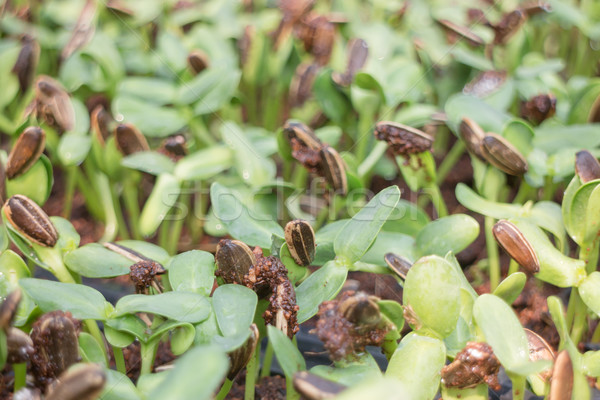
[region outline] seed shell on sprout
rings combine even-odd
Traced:
[[[505,251],[520,265],[528,272],[532,274],[538,273],[540,269],[540,263],[537,255],[531,244],[518,228],[512,222],[505,220],[499,220],[494,226],[492,230],[494,236],[496,240]]]
[[[394,122],[386,121],[380,121],[376,126],[374,133],[377,139],[386,141],[396,154],[405,155],[424,152],[430,150],[433,143],[433,137],[418,129]]]
[[[329,146],[323,146],[320,151],[322,163],[323,174],[328,182],[337,193],[345,196],[348,192],[348,187],[345,164],[337,151]]]
[[[583,150],[576,153],[576,158],[575,167],[576,173],[579,177],[582,183],[586,183],[593,180],[600,179],[600,164],[596,158],[587,150]]]
[[[470,94],[479,98],[483,98],[495,92],[506,82],[507,76],[507,71],[502,71],[489,70],[487,71],[483,71],[468,83],[467,83],[463,89],[463,94]]]
[[[348,43],[348,57],[346,69],[344,73],[334,72],[332,75],[332,80],[340,86],[345,87],[350,85],[357,71],[363,67],[368,57],[368,44],[363,40],[359,38],[353,38]]]
[[[315,64],[301,63],[297,68],[290,84],[289,95],[290,101],[293,106],[302,106],[312,95],[312,87],[320,67]]]
[[[109,138],[112,131],[112,126],[115,122],[111,115],[106,111],[103,105],[99,104],[93,109],[90,119],[91,127],[94,134],[100,144],[104,145],[106,140]]]
[[[44,131],[39,127],[32,126],[25,129],[20,135],[8,156],[6,171],[6,178],[12,179],[25,173],[35,164],[42,154],[45,148],[46,137]]]
[[[406,276],[412,265],[412,262],[406,258],[393,253],[386,253],[384,256],[385,261],[389,268],[398,276],[405,281]]]
[[[541,336],[534,332],[524,327],[528,342],[529,354],[529,359],[534,362],[540,360],[554,361],[555,356],[554,352],[549,344]],[[539,377],[545,381],[547,381],[551,378],[552,371],[548,370],[538,374]]]
[[[56,125],[64,132],[72,130],[75,125],[75,111],[69,97],[69,95],[59,82],[47,76],[43,75],[38,77],[35,86],[36,96],[36,100],[41,110],[43,116],[51,115]]]
[[[556,357],[550,382],[550,390],[548,398],[550,400],[558,400],[571,399],[572,397],[574,375],[573,374],[573,365],[567,350],[561,350]]]
[[[75,369],[66,371],[58,378],[54,385],[51,385],[49,392],[45,399],[48,400],[96,400],[102,392],[106,383],[107,377],[102,367],[97,364],[88,363]]]
[[[495,32],[494,44],[498,44],[503,45],[507,43],[518,31],[525,22],[528,16],[523,12],[518,9],[504,15],[498,24],[496,24],[493,28]]]
[[[17,75],[19,82],[20,91],[24,94],[31,85],[33,81],[39,60],[40,52],[40,46],[31,35],[26,34],[21,38],[22,47],[20,51],[15,64],[11,71]]]
[[[144,135],[131,123],[127,123],[118,125],[115,130],[116,144],[119,151],[125,156],[133,154],[137,152],[149,151],[149,145]]]
[[[468,28],[454,23],[446,19],[437,19],[436,21],[448,32],[452,34],[457,35],[466,40],[470,45],[475,46],[481,46],[485,45],[484,40],[479,36],[474,33]]]
[[[7,348],[7,362],[11,364],[23,363],[27,363],[34,351],[33,343],[29,335],[22,331],[21,329],[11,327],[6,330]]]
[[[313,400],[332,399],[346,389],[346,386],[340,384],[323,378],[319,376],[306,371],[295,372],[293,379],[293,384],[296,391],[302,395],[302,397],[308,400]]]
[[[371,327],[377,325],[381,319],[381,315],[379,307],[376,302],[377,298],[373,296],[370,296],[363,292],[358,292],[351,296],[341,301],[339,305],[339,311],[343,317],[352,323],[359,326]]]
[[[296,264],[303,266],[307,266],[311,264],[314,259],[316,246],[315,243],[315,234],[311,225],[306,220],[294,220],[287,223],[284,230],[286,242],[290,253]]]
[[[238,374],[248,363],[254,354],[260,335],[256,324],[253,323],[250,327],[250,335],[244,344],[240,347],[228,354],[230,361],[230,368],[227,377],[230,380],[234,380]]]
[[[58,233],[48,216],[35,202],[23,195],[14,195],[7,200],[3,207],[4,214],[13,227],[22,235],[28,239],[36,243],[46,247],[54,247],[58,239]]]
[[[0,329],[7,330],[12,324],[12,322],[16,313],[22,297],[22,293],[20,289],[17,288],[7,295],[5,299],[0,306]]]
[[[210,64],[209,59],[206,53],[199,49],[195,49],[190,52],[187,59],[188,65],[193,74],[196,75],[208,68]]]
[[[297,140],[302,146],[312,150],[319,151],[323,146],[323,144],[309,127],[304,124],[300,122],[292,121],[287,121],[284,125],[283,129],[286,136],[291,143],[293,139]]]
[[[528,170],[528,165],[526,160],[524,157],[512,144],[502,137],[493,133],[488,133],[483,139],[481,148],[484,158],[491,164],[502,171],[510,175],[519,176],[525,174]]]
[[[463,140],[467,149],[470,153],[474,155],[481,160],[485,161],[484,157],[481,150],[483,139],[485,136],[483,129],[474,121],[468,117],[464,117],[461,122],[459,128],[459,132],[460,136]]]
[[[256,256],[246,244],[237,240],[222,239],[219,243],[216,250],[215,259],[217,266],[217,274],[223,278],[226,283],[234,283],[241,284],[244,277],[256,263]]]

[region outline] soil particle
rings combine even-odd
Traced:
[[[130,279],[134,284],[136,289],[136,293],[146,294],[148,293],[148,289],[156,279],[156,275],[164,273],[164,268],[157,262],[149,260],[145,260],[136,263],[130,266]]]
[[[290,339],[299,329],[297,318],[297,313],[299,308],[296,304],[296,295],[293,286],[288,277],[288,271],[280,260],[274,256],[264,257],[261,250],[257,249],[255,253],[257,259],[256,263],[244,277],[243,284],[257,293],[259,297],[265,297],[269,296],[269,306],[263,314],[264,322],[285,329]],[[280,321],[282,316],[285,321]]]
[[[136,341],[123,349],[123,353],[125,361],[127,376],[135,383],[139,377],[141,368],[141,360],[140,343]],[[160,342],[153,366],[153,370],[158,367],[173,361],[177,358],[174,355],[171,351],[170,344],[169,342]]]
[[[452,363],[443,367],[441,372],[442,378],[442,383],[449,387],[456,387],[463,388],[474,387],[483,382],[487,383],[493,390],[500,390],[500,385],[497,377],[500,368],[500,364],[492,349],[487,343],[479,342],[468,342],[465,348],[459,352]]]

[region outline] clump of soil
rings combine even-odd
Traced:
[[[494,354],[492,349],[487,343],[479,342],[467,342],[466,347],[458,353],[456,357],[452,363],[443,367],[441,371],[442,383],[449,387],[454,387],[465,388],[474,387],[484,382],[490,386],[493,390],[499,390],[501,387],[498,380],[498,374],[500,367],[500,362]]]
[[[374,324],[356,324],[348,320],[340,306],[347,300],[355,295],[355,291],[349,290],[342,293],[338,299],[324,302],[319,306],[318,316],[318,320],[314,331],[322,342],[329,353],[331,359],[335,361],[350,357],[354,355],[365,351],[366,346],[381,346],[389,329],[388,325]]]
[[[267,297],[270,293],[269,302],[269,308],[262,314],[266,324],[274,325],[285,331],[290,338],[299,330],[297,319],[297,313],[299,309],[296,303],[296,296],[294,288],[288,277],[288,271],[280,260],[274,256],[264,257],[260,248],[255,249],[256,262],[250,270],[244,277],[242,283],[247,287],[255,291],[259,297]]]

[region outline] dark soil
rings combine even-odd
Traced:
[[[286,383],[285,378],[279,375],[275,375],[269,377],[261,378],[255,386],[255,398],[262,400],[286,400]],[[226,397],[226,400],[244,400],[245,382],[245,371],[242,371],[236,379],[231,389]]]

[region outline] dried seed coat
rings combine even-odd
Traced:
[[[335,149],[329,146],[324,146],[320,151],[322,163],[323,174],[328,182],[336,192],[343,196],[347,194],[348,190],[345,164]]]
[[[115,131],[117,149],[125,156],[138,152],[149,151],[149,146],[145,136],[132,124],[128,123],[118,125]]]
[[[415,153],[419,153],[430,150],[433,143],[433,138],[429,135],[422,131],[402,124],[386,121],[382,121],[377,124],[374,132],[377,139],[386,141],[395,153],[401,155],[406,155]]]
[[[245,276],[256,262],[256,257],[247,245],[241,241],[235,240],[224,239],[219,242],[216,250],[215,259],[217,266],[217,275],[222,277],[226,283],[234,283],[241,284]]]
[[[56,243],[58,239],[58,233],[48,216],[35,202],[23,195],[13,195],[5,204],[3,208],[3,212],[10,223],[17,231],[28,239],[43,246],[49,247],[53,247]]]
[[[104,371],[99,365],[90,363],[82,367],[73,370],[67,371],[58,378],[57,384],[50,389],[49,393],[46,397],[46,400],[96,400],[101,394],[107,379]]]
[[[10,153],[7,162],[6,175],[8,179],[12,179],[23,174],[29,170],[35,163],[39,159],[45,148],[45,143],[46,137],[44,131],[38,127],[27,127],[21,134],[17,140]]]
[[[285,227],[285,239],[290,253],[296,264],[303,266],[307,266],[311,264],[314,259],[315,253],[315,234],[313,229],[307,221],[301,220],[295,220],[287,223]]]
[[[540,269],[540,263],[537,254],[527,239],[517,227],[512,223],[506,220],[499,220],[494,226],[492,230],[494,236],[496,240],[505,251],[520,265],[528,272],[532,274],[538,273]]]
[[[481,148],[484,158],[491,164],[502,171],[510,175],[519,176],[525,174],[528,170],[528,165],[526,160],[523,156],[512,144],[502,137],[492,133],[488,133],[483,139]]]
[[[579,177],[582,183],[586,183],[592,180],[600,179],[600,164],[596,158],[587,150],[584,150],[576,153],[576,158],[575,167],[576,173]]]
[[[397,255],[393,253],[385,253],[384,258],[386,263],[391,270],[402,279],[405,280],[408,272],[412,265],[412,263],[407,259],[403,257]]]
[[[481,160],[485,161],[481,148],[483,140],[485,134],[482,128],[474,121],[464,116],[459,127],[459,131],[460,135],[464,142],[467,149],[470,153],[474,155]]]

